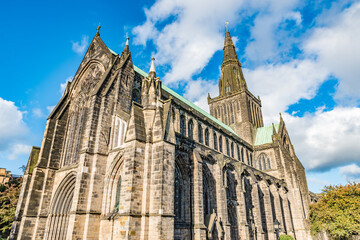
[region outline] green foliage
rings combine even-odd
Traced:
[[[292,236],[288,235],[280,235],[279,240],[295,240]]]
[[[12,180],[7,183],[6,182],[3,186],[3,191],[0,192],[0,240],[2,236],[3,237],[5,238],[9,235],[14,217],[17,203],[20,192],[22,178],[17,180]]]
[[[320,200],[316,203],[311,205],[310,208],[311,233],[315,236],[322,231],[326,231],[331,238],[339,240],[348,239],[353,235],[360,235],[360,183],[350,183],[344,186],[341,185],[337,186],[326,186],[323,190]]]

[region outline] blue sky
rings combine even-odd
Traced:
[[[0,122],[0,167],[4,167],[18,174],[22,173],[19,167],[26,164],[31,145],[40,146],[47,117],[60,98],[65,85],[75,73],[90,42],[96,32],[96,27],[101,24],[101,37],[107,46],[119,53],[123,50],[127,35],[130,37],[130,47],[134,63],[145,71],[149,69],[151,56],[155,56],[158,74],[164,83],[208,111],[206,99],[208,91],[214,98],[218,92],[217,83],[221,64],[225,22],[230,22],[229,27],[243,70],[250,91],[262,98],[264,119],[266,124],[279,121],[279,111],[283,115],[298,157],[306,168],[310,191],[319,192],[324,185],[339,184],[360,179],[360,83],[359,79],[360,73],[360,5],[360,1],[283,0],[256,0],[252,1],[238,0],[185,0],[181,1],[159,0],[153,1],[99,1],[28,1],[4,2],[0,8],[1,32],[0,43],[2,47],[1,55]]]

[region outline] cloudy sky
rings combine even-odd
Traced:
[[[0,62],[1,69],[0,106],[0,167],[4,167],[17,174],[21,173],[20,166],[25,165],[32,145],[40,146],[47,117],[60,98],[67,81],[71,81],[91,40],[96,32],[96,27],[101,24],[101,36],[107,46],[119,53],[123,50],[127,35],[130,37],[130,47],[134,63],[145,71],[149,69],[151,56],[155,56],[158,74],[164,83],[208,111],[206,98],[208,91],[214,98],[218,92],[217,83],[219,76],[225,27],[225,22],[229,22],[229,28],[239,56],[250,91],[262,98],[265,125],[279,121],[279,112],[283,115],[298,157],[306,168],[310,190],[319,193],[324,185],[344,183],[360,179],[360,1],[334,0],[274,0],[270,1],[262,0],[214,0],[102,1],[101,5],[96,1],[36,1],[3,1],[0,11],[1,29],[0,43],[2,47]]]

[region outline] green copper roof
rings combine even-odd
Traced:
[[[228,126],[217,119],[205,111],[186,99],[171,89],[166,86],[167,85],[162,84],[162,89],[171,95],[190,107],[208,118],[219,125],[237,136],[238,136],[231,127]],[[136,72],[145,77],[146,77],[149,75],[134,65],[133,65]]]
[[[272,143],[273,127],[271,124],[270,126],[260,127],[262,128],[257,128],[256,138],[255,139],[255,146],[261,145],[269,143]],[[280,123],[276,123],[278,124],[274,124],[274,125],[276,132],[278,132]]]
[[[162,85],[162,89],[177,99],[190,107],[208,118],[219,125],[235,135],[236,136],[238,136],[232,128],[220,121],[205,111],[186,99],[174,91],[163,84]],[[136,66],[134,64],[133,67],[135,71],[136,72],[145,77],[149,76],[148,75],[148,74]],[[118,54],[109,48],[108,48],[114,55],[118,55]]]

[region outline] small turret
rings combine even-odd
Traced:
[[[125,53],[129,53],[129,37],[125,38],[127,39],[126,44],[124,50]]]
[[[157,106],[156,105],[157,100],[161,98],[161,84],[162,84],[160,80],[156,75],[155,65],[154,60],[155,62],[155,58],[152,58],[151,66],[149,72],[148,77],[144,78],[143,82],[142,83],[142,103],[145,108],[153,106]]]

